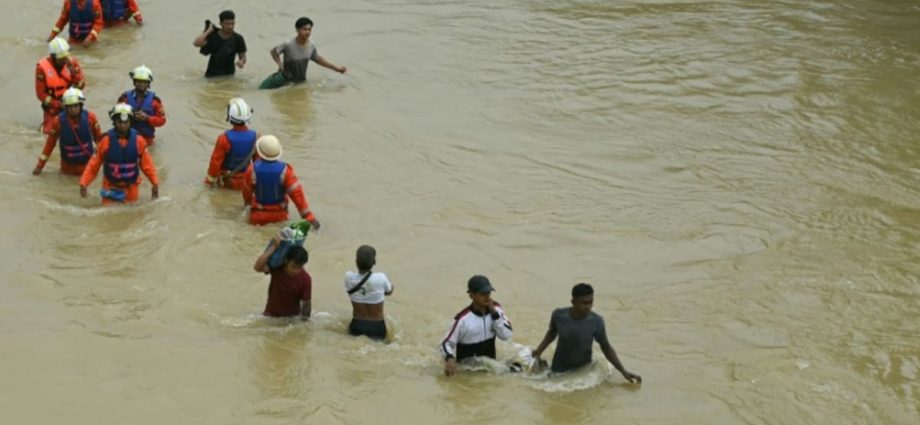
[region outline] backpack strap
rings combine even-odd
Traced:
[[[354,294],[362,288],[369,278],[373,273],[373,271],[369,271],[356,286],[348,290],[347,293],[350,295]]]

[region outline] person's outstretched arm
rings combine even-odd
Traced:
[[[330,62],[320,55],[317,55],[315,62],[322,66],[332,70],[339,73],[344,74],[348,69],[344,66],[338,66]]]
[[[608,343],[606,344],[600,344],[605,357],[623,376],[627,380],[632,383],[642,383],[642,377],[626,370],[619,359],[612,345]]]

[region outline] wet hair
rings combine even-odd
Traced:
[[[577,283],[572,289],[571,293],[573,298],[576,298],[584,296],[593,295],[594,293],[593,287],[589,284],[585,283]]]
[[[235,13],[231,10],[225,10],[219,13],[219,21],[222,22],[226,20],[235,20]]]
[[[370,271],[376,263],[376,250],[372,247],[368,245],[363,245],[358,248],[356,255],[356,264],[360,271]]]
[[[306,17],[301,17],[296,20],[295,25],[296,30],[297,29],[301,29],[300,28],[308,25],[312,28],[314,24],[313,22],[310,18]]]
[[[292,262],[299,266],[302,266],[308,262],[309,258],[308,252],[301,246],[291,246],[288,250],[285,256],[285,264]]]

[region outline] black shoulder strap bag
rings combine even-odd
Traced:
[[[347,293],[350,295],[354,294],[362,288],[369,278],[373,273],[373,271],[369,271],[356,286],[348,290]]]

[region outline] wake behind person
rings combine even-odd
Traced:
[[[591,311],[593,304],[593,289],[590,284],[580,283],[572,287],[572,307],[559,308],[553,311],[548,329],[543,340],[533,352],[533,357],[539,360],[542,353],[558,336],[559,340],[552,360],[552,371],[558,373],[572,370],[582,367],[591,363],[592,355],[592,343],[597,340],[607,360],[629,381],[635,383],[642,383],[642,378],[638,375],[627,371],[620,361],[613,347],[608,340],[603,317]]]
[[[353,318],[349,325],[349,334],[356,336],[365,335],[372,339],[381,340],[386,338],[387,332],[384,314],[384,297],[392,294],[394,288],[392,284],[384,273],[371,271],[376,262],[376,250],[368,245],[363,245],[357,249],[356,260],[357,272],[350,271],[346,272],[344,286],[353,306]]]
[[[246,44],[243,36],[235,31],[235,13],[231,10],[224,10],[219,15],[219,30],[207,19],[205,30],[193,40],[193,45],[200,48],[199,52],[206,56],[210,55],[205,77],[211,77],[235,74],[235,66],[242,69],[246,62]],[[240,58],[234,63],[234,56]]]
[[[312,282],[311,277],[304,267],[309,258],[307,251],[301,246],[293,246],[289,248],[285,256],[284,265],[273,269],[268,266],[269,258],[281,245],[281,235],[276,235],[273,239],[271,244],[257,259],[253,267],[255,271],[271,275],[266,304],[263,315],[270,317],[294,317],[298,316],[303,320],[308,320],[311,314]]]

